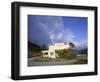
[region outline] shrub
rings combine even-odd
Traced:
[[[61,58],[68,59],[75,59],[77,57],[76,52],[71,49],[64,49],[62,54],[58,56]]]

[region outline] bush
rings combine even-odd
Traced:
[[[62,54],[59,55],[60,58],[69,59],[75,59],[77,57],[76,52],[71,49],[64,49]]]

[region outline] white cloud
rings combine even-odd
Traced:
[[[74,35],[72,31],[71,32],[70,27],[66,27],[64,26],[64,22],[62,17],[52,16],[35,16],[35,21],[37,21],[37,26],[42,28],[43,29],[45,33],[48,33],[46,34],[50,36],[48,37],[51,41],[52,43],[59,42],[68,42],[72,41],[70,42],[74,41],[75,36]],[[45,38],[45,35],[44,36]]]
[[[34,16],[34,18],[32,18],[33,22],[34,23],[30,26],[34,28],[30,28],[29,31],[30,35],[29,36],[30,40],[41,45],[44,44],[48,45],[49,43],[62,42],[72,42],[77,46],[81,46],[79,45],[83,46],[87,44],[85,40],[83,41],[84,40],[80,41],[76,40],[77,37],[75,35],[70,28],[70,27],[65,26],[64,23],[63,17],[51,16]],[[33,36],[34,33],[36,36]]]
[[[60,42],[58,41],[62,42],[66,42],[73,41],[74,37],[75,37],[71,30],[67,27],[66,26],[66,30],[64,26],[62,17],[50,17],[46,16],[48,17],[42,17],[44,18],[43,20],[41,16],[41,18],[39,17],[38,19],[42,28],[47,32],[48,32],[49,36],[49,37],[53,43],[57,41]],[[44,21],[44,22],[43,23],[43,21]]]
[[[79,42],[74,41],[74,43],[76,46],[76,48],[81,49],[87,48],[88,45],[87,40],[81,40],[80,42],[78,41]]]

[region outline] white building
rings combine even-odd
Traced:
[[[56,43],[53,45],[49,45],[49,46],[48,50],[46,50],[42,51],[43,55],[43,57],[54,58],[55,58],[59,57],[57,53],[54,52],[57,50],[61,50],[70,48],[70,45],[68,44],[60,43]]]

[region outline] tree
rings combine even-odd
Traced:
[[[64,49],[63,52],[59,57],[65,59],[75,59],[77,57],[76,52],[71,49]]]
[[[71,41],[69,44],[71,48],[74,48],[75,46]]]

